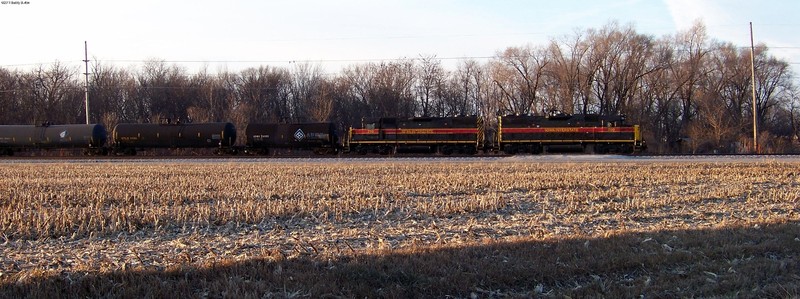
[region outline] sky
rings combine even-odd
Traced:
[[[637,32],[659,38],[687,30],[698,20],[704,23],[710,38],[745,47],[750,45],[749,22],[753,23],[755,43],[765,43],[771,54],[790,63],[797,74],[800,69],[800,23],[796,16],[800,9],[799,0],[560,0],[275,0],[253,1],[221,0],[165,1],[145,0],[125,1],[90,0],[0,0],[0,23],[2,43],[0,47],[0,68],[23,70],[56,62],[83,67],[85,41],[88,45],[88,59],[123,66],[139,66],[146,60],[161,60],[186,67],[189,72],[205,69],[211,72],[226,70],[236,71],[261,65],[288,67],[296,63],[311,63],[334,73],[343,66],[374,61],[435,56],[445,62],[457,61],[461,58],[488,59],[509,46],[545,46],[550,40],[573,36],[577,32],[592,28],[599,29],[614,21],[622,25],[633,25]]]

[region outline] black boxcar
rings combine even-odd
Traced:
[[[173,123],[163,122],[159,124],[121,123],[115,126],[113,133],[114,151],[119,154],[135,154],[136,149],[175,148],[216,148],[216,153],[223,153],[231,151],[236,139],[236,127],[231,123],[226,122],[214,123]]]
[[[484,131],[482,118],[475,116],[463,116],[459,117],[421,117],[404,119],[392,118],[367,119],[362,124],[362,129],[350,128],[346,144],[349,150],[361,153],[374,152],[384,154],[391,154],[401,151],[423,151],[436,152],[444,154],[451,154],[455,152],[474,154],[483,147],[484,137]]]
[[[566,150],[579,151],[584,151],[603,154],[611,152],[620,153],[631,153],[643,150],[644,146],[639,126],[626,124],[624,116],[605,116],[594,114],[577,114],[573,115],[555,112],[545,116],[507,116],[499,117],[498,122],[497,144],[498,148],[509,154],[520,152],[540,153],[544,151],[562,151]]]
[[[106,142],[107,134],[105,127],[100,124],[77,124],[55,125],[46,123],[41,125],[6,125],[0,126],[0,155],[12,155],[14,151],[29,149],[56,149],[79,148],[85,149],[84,154],[102,154]]]
[[[333,123],[296,123],[290,124],[268,123],[251,123],[245,128],[246,140],[246,146],[245,151],[249,153],[266,154],[277,149],[300,150],[311,150],[318,154],[334,154],[338,152],[339,148],[338,134]]]

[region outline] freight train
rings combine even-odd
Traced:
[[[212,149],[214,154],[231,154],[244,153],[258,155],[311,152],[318,154],[332,154],[347,153],[392,155],[399,153],[422,153],[443,155],[460,154],[470,155],[481,153],[488,154],[501,152],[506,154],[572,151],[576,152],[632,154],[646,149],[639,125],[627,125],[624,116],[605,116],[594,114],[570,114],[552,112],[543,116],[525,116],[511,115],[497,117],[495,124],[487,124],[481,116],[394,118],[389,117],[365,119],[359,128],[350,127],[341,140],[333,123],[296,123],[292,124],[254,123],[248,124],[245,129],[244,145],[236,145],[237,131],[232,123],[186,123],[163,121],[158,124],[141,124],[123,123],[116,125],[111,133],[111,143],[106,145],[106,129],[101,125],[0,126],[0,155],[11,155],[15,152],[34,149],[51,149],[80,148],[88,155],[100,155],[110,153],[118,155],[134,155],[138,151],[164,148],[179,149]]]

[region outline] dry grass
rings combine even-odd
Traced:
[[[209,163],[146,164],[140,163],[0,165],[0,255],[0,297],[47,297],[65,292],[71,296],[292,297],[410,297],[427,296],[486,297],[571,296],[630,297],[642,294],[659,297],[688,296],[800,296],[799,232],[800,165],[793,163],[573,163],[569,164],[493,163],[234,163]]]

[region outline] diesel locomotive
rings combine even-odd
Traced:
[[[518,116],[514,115],[498,117],[496,148],[507,154],[526,153],[538,154],[544,152],[574,151],[601,154],[611,153],[628,154],[642,151],[647,147],[642,137],[639,125],[629,125],[625,123],[625,117],[620,115],[608,116],[603,116],[595,114],[568,114],[552,110],[547,116]]]
[[[437,153],[448,155],[455,153],[474,154],[483,149],[485,140],[483,118],[475,116],[465,116],[461,117],[420,117],[407,119],[389,118],[381,118],[365,120],[360,128],[350,128],[344,147],[360,154],[374,153],[385,154],[394,154],[400,152],[416,152]]]

